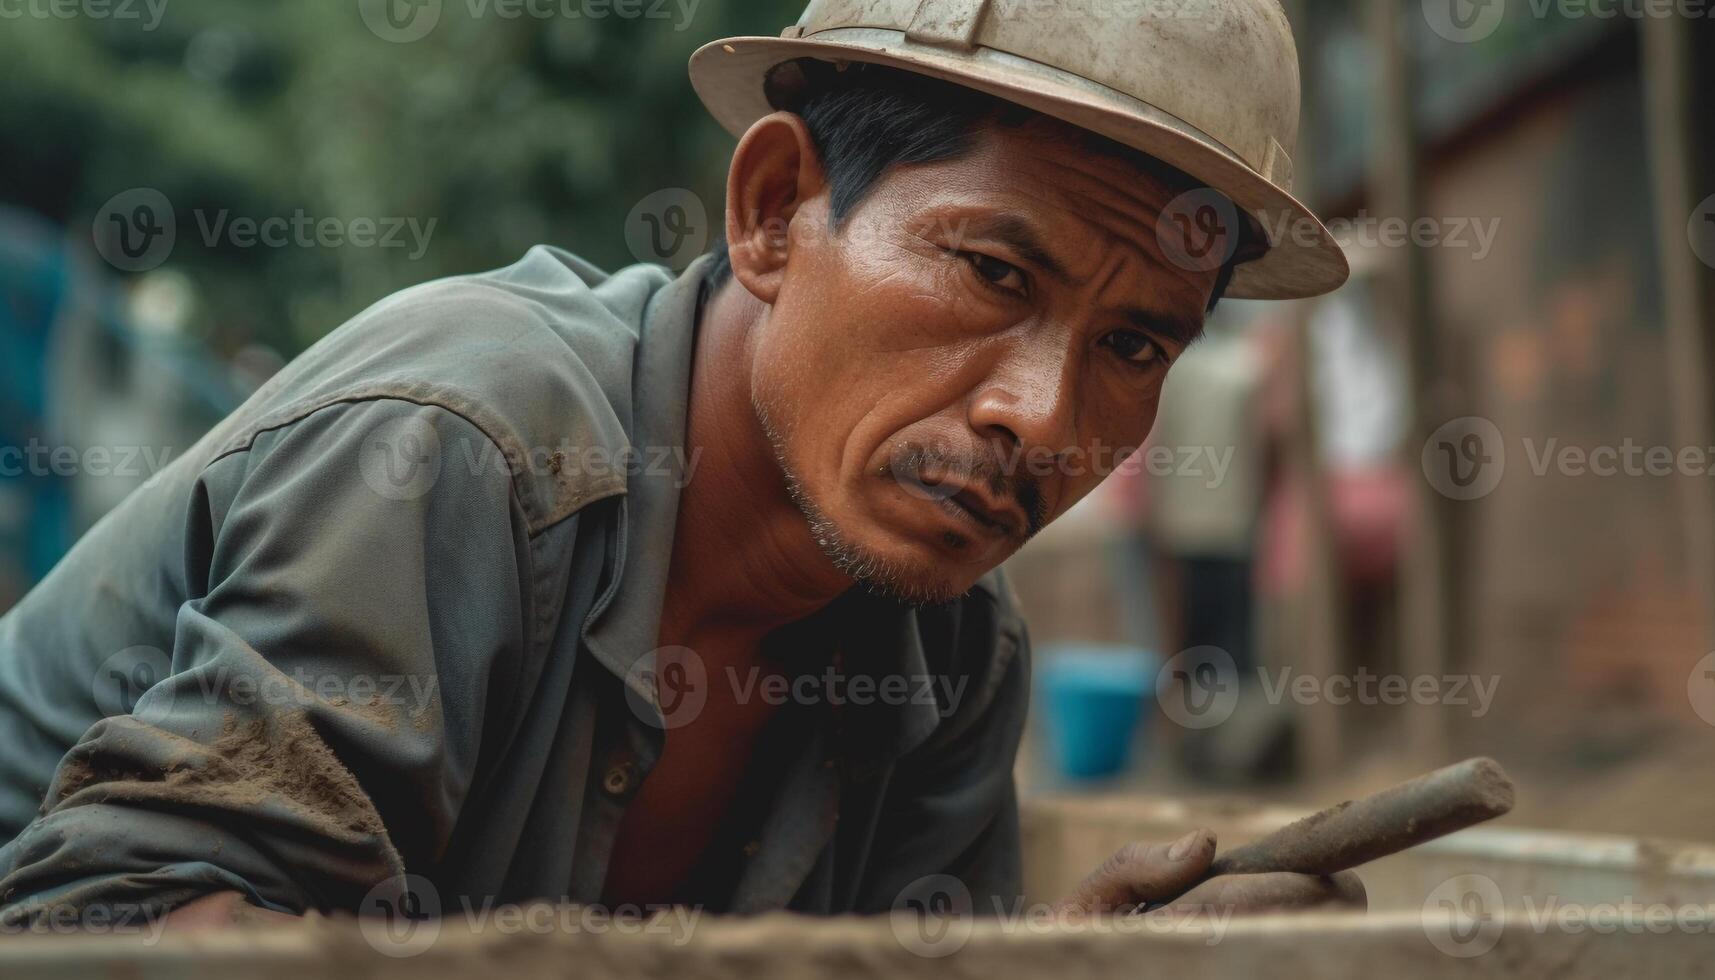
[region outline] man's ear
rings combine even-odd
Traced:
[[[771,304],[776,301],[791,245],[788,229],[802,205],[824,191],[825,181],[820,159],[803,119],[790,112],[775,112],[755,122],[741,139],[733,155],[727,186],[726,237],[733,277],[761,302]]]

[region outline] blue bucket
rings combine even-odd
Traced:
[[[1127,647],[1068,646],[1044,650],[1040,669],[1041,687],[1046,703],[1046,730],[1054,763],[1063,775],[1074,780],[1096,780],[1124,772],[1146,703],[1152,703],[1159,659],[1145,650]]]

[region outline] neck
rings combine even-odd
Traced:
[[[753,408],[750,384],[750,335],[769,310],[733,280],[709,299],[700,317],[694,351],[686,438],[688,458],[697,462],[681,493],[661,629],[663,637],[682,638],[715,630],[741,642],[758,642],[770,631],[814,613],[853,585],[850,579],[833,566],[814,541],[805,518],[790,497],[774,452]]]

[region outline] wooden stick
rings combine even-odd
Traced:
[[[1215,857],[1208,876],[1278,872],[1331,875],[1503,815],[1513,809],[1515,794],[1513,785],[1498,763],[1488,758],[1475,758],[1428,774],[1360,800],[1345,802],[1296,822],[1255,841]]]

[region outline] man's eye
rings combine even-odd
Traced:
[[[1163,352],[1158,344],[1146,334],[1133,330],[1121,330],[1106,335],[1101,342],[1123,359],[1138,365],[1148,365],[1164,359]]]
[[[995,286],[1009,291],[1023,293],[1025,284],[1024,272],[1016,267],[1006,262],[981,253],[966,252],[961,255],[983,279]]]

